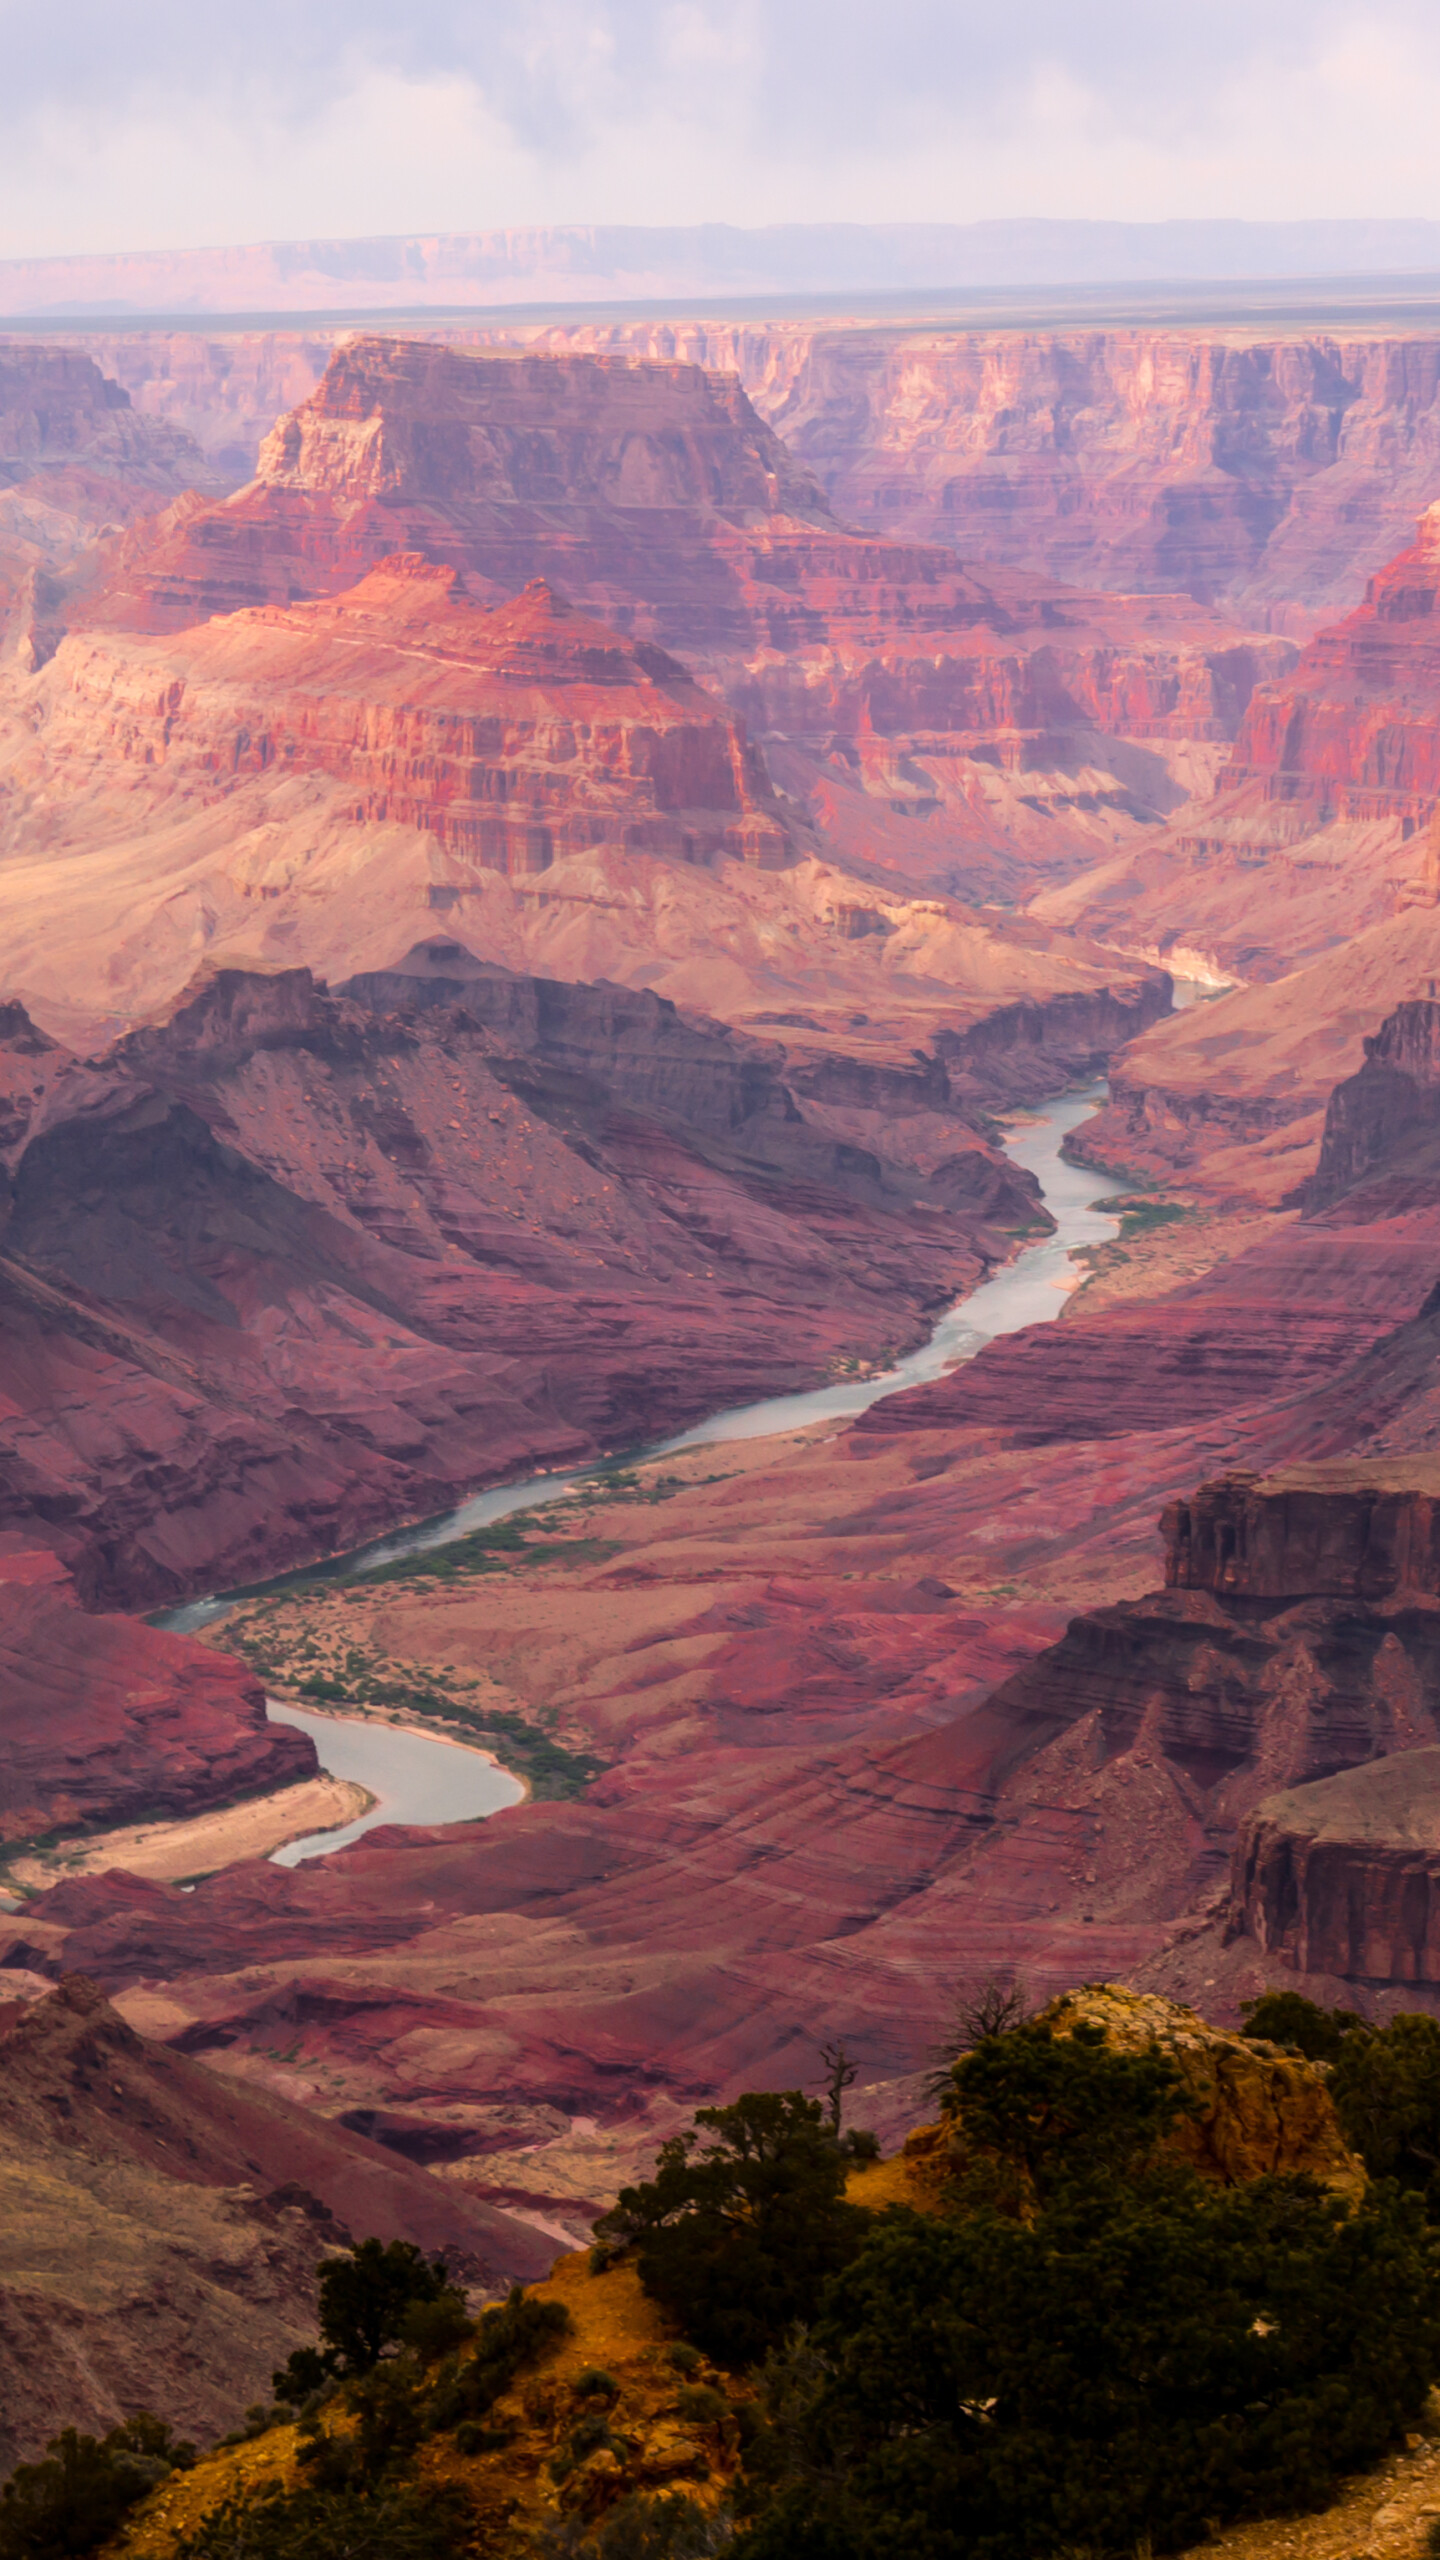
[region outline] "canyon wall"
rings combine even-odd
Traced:
[[[424,333],[453,344],[603,352],[737,373],[758,410],[818,478],[842,522],[956,548],[968,558],[1112,590],[1183,589],[1264,628],[1304,631],[1359,601],[1367,575],[1404,540],[1415,515],[1440,492],[1440,339],[1427,332],[1108,327],[986,329],[670,318],[542,323],[436,323]],[[248,468],[275,415],[311,389],[341,332],[204,334],[86,333],[81,341],[138,401],[196,433],[217,462]]]
[[[794,855],[793,841],[768,780],[739,723],[671,658],[579,616],[541,580],[490,613],[475,609],[458,572],[400,552],[336,602],[222,617],[168,644],[76,635],[60,645],[54,673],[48,746],[57,762],[96,756],[168,774],[191,800],[216,800],[247,775],[327,774],[343,783],[343,813],[357,824],[417,827],[451,853],[515,878],[606,842],[696,864],[730,856],[778,868]]]
[[[1237,1844],[1234,1863],[1232,1932],[1249,1940],[1290,1971],[1369,1987],[1412,1986],[1422,1993],[1440,1987],[1440,1747],[1397,1751],[1321,1781],[1270,1796],[1255,1809]]]
[[[0,1480],[0,1527],[65,1558],[90,1603],[153,1602],[346,1545],[392,1518],[427,1514],[476,1484],[647,1440],[711,1409],[810,1379],[836,1356],[920,1338],[932,1309],[971,1283],[1037,1215],[1036,1192],[979,1133],[974,1101],[950,1097],[941,1072],[872,1098],[863,1147],[851,1142],[842,1111],[793,1098],[783,1049],[689,1017],[653,996],[536,986],[477,971],[477,1012],[466,1010],[466,954],[443,942],[437,964],[329,995],[303,969],[272,977],[221,972],[173,1017],[82,1063],[9,1008],[1,1248],[10,1419]],[[648,1083],[623,1063],[640,1047],[653,1057]]]
[[[1215,774],[1213,787],[1122,859],[1035,898],[1034,912],[1046,920],[1158,951],[1184,946],[1201,954],[1212,973],[1277,979],[1329,949],[1341,974],[1356,964],[1341,948],[1393,918],[1433,912],[1440,889],[1436,828],[1440,775],[1436,746],[1440,677],[1436,608],[1440,561],[1440,510],[1429,509],[1408,547],[1372,575],[1357,610],[1310,641],[1291,671],[1259,681],[1249,694],[1231,756]]]

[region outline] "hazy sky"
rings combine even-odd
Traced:
[[[312,0],[0,0],[0,255],[571,221],[963,220],[1017,214],[1151,219],[1171,216],[1440,215],[1440,6],[1433,0],[863,0]]]

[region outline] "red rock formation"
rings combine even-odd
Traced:
[[[1313,813],[1355,819],[1428,819],[1440,790],[1440,755],[1435,742],[1435,705],[1440,696],[1440,624],[1435,613],[1440,578],[1440,512],[1431,507],[1421,518],[1416,540],[1368,580],[1364,601],[1351,615],[1309,642],[1292,675],[1262,688],[1249,705],[1222,789],[1257,784],[1267,803],[1303,805]]]
[[[1399,1006],[1364,1043],[1364,1064],[1356,1074],[1337,1085],[1327,1107],[1319,1163],[1302,1194],[1308,1210],[1317,1211],[1363,1185],[1363,1199],[1380,1215],[1388,1207],[1412,1205],[1432,1191],[1440,1168],[1440,1006],[1428,998]]]
[[[1407,1461],[1400,1484],[1338,1483],[1326,1471],[1268,1479],[1249,1474],[1221,1477],[1188,1500],[1170,1506],[1164,1517],[1167,1587],[1258,1599],[1319,1597],[1379,1600],[1401,1589],[1440,1598],[1440,1526],[1431,1489],[1415,1482],[1415,1461]]]
[[[53,1553],[0,1552],[0,1692],[3,1696],[3,1756],[0,1760],[0,1839],[12,1842],[51,1832],[112,1827],[134,1820],[190,1814],[312,1774],[318,1761],[308,1737],[267,1724],[263,1688],[237,1664],[133,1619],[92,1617],[79,1607],[72,1581]]]
[[[73,588],[88,583],[101,564],[94,540],[165,504],[178,488],[220,486],[193,438],[167,421],[135,412],[128,393],[83,353],[53,345],[0,340],[0,661],[31,669],[48,657],[73,603]]]
[[[1180,596],[1124,603],[1056,588],[1053,581],[966,574],[944,549],[854,536],[835,525],[818,485],[759,419],[732,376],[606,356],[460,355],[417,340],[357,339],[334,355],[319,388],[265,439],[255,483],[218,509],[181,505],[163,525],[133,542],[88,615],[113,627],[158,630],[236,608],[334,590],[396,548],[458,563],[503,594],[544,573],[593,610],[723,670],[769,724],[803,740],[954,732],[1115,730],[1142,738],[1224,739],[1232,734],[1253,683],[1287,650],[1246,641]]]
[[[72,735],[123,763],[170,770],[179,788],[200,800],[224,797],[243,776],[325,773],[345,783],[344,815],[360,824],[414,826],[478,865],[521,877],[606,841],[692,863],[726,854],[776,867],[791,854],[790,832],[741,727],[674,659],[579,616],[540,579],[504,607],[477,611],[458,572],[402,552],[335,601],[229,615],[166,643],[74,638],[63,644],[54,672],[53,752]]]
[[[1273,977],[1407,908],[1434,910],[1438,888],[1432,823],[1440,797],[1440,629],[1440,510],[1421,517],[1418,539],[1370,579],[1360,608],[1310,642],[1291,673],[1259,683],[1250,694],[1231,759],[1217,776],[1212,798],[1194,801],[1167,832],[1125,860],[1036,902],[1044,918],[1158,950],[1186,944],[1220,969],[1248,977]]]
[[[842,520],[909,539],[951,543],[965,556],[1115,591],[1179,589],[1246,615],[1255,627],[1302,630],[1357,601],[1366,575],[1433,493],[1440,443],[1440,363],[1433,338],[1151,326],[987,331],[933,327],[620,320],[454,330],[456,341],[610,350],[736,369],[756,406],[820,480]]]
[[[221,975],[166,1025],[132,1035],[83,1067],[12,1019],[11,1177],[0,1247],[12,1451],[0,1519],[66,1555],[88,1600],[157,1600],[210,1581],[234,1582],[439,1507],[476,1483],[642,1441],[711,1409],[811,1378],[837,1354],[920,1337],[933,1307],[964,1288],[1035,1214],[1034,1188],[997,1158],[937,1074],[881,1098],[863,1150],[832,1130],[838,1105],[801,1107],[787,1089],[783,1050],[692,1018],[652,996],[510,981],[447,944],[419,972],[363,981],[360,1002],[323,994],[307,976]],[[913,1113],[919,1154],[873,1152],[888,1117],[899,1130]],[[928,1177],[951,1158],[956,1196],[931,1206]],[[983,1164],[983,1179],[957,1177],[962,1155]]]
[[[1236,1844],[1231,1939],[1242,1937],[1290,1971],[1349,1984],[1440,1989],[1440,1749],[1433,1746],[1390,1754],[1363,1766],[1268,1797],[1255,1809]]]
[[[1396,548],[1433,492],[1440,451],[1440,373],[1431,336],[1130,327],[992,331],[847,323],[620,320],[563,323],[435,324],[424,334],[449,345],[619,354],[737,373],[757,411],[817,477],[841,520],[874,532],[949,545],[996,566],[1126,592],[1173,588],[1225,603],[1260,627],[1304,629],[1357,603],[1373,562]],[[99,364],[128,387],[138,406],[188,429],[217,461],[247,473],[273,416],[306,396],[323,371],[338,332],[200,332],[83,334]]]

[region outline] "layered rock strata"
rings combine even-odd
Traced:
[[[515,345],[559,353],[605,353],[737,373],[758,412],[815,474],[841,521],[914,540],[952,544],[965,556],[1111,590],[1182,589],[1278,627],[1351,609],[1375,560],[1399,546],[1417,509],[1432,498],[1440,452],[1440,376],[1433,337],[1385,332],[1143,327],[977,330],[906,324],[624,319],[586,323],[434,324],[426,335],[458,347]],[[323,371],[338,332],[204,333],[85,334],[83,342],[143,408],[193,432],[217,460],[247,471],[276,413],[306,396]]]
[[[1369,1987],[1413,1986],[1420,1991],[1440,1989],[1440,1746],[1394,1753],[1367,1765],[1268,1797],[1254,1810],[1237,1844],[1233,1872],[1231,1931],[1289,1970]]]
[[[1035,912],[1146,948],[1191,947],[1217,972],[1270,979],[1406,909],[1434,911],[1440,879],[1433,822],[1440,797],[1440,757],[1436,748],[1440,669],[1436,599],[1440,586],[1440,511],[1430,507],[1421,518],[1417,538],[1371,577],[1358,609],[1311,640],[1292,672],[1259,682],[1249,694],[1231,758],[1215,775],[1213,791],[1177,813],[1169,830],[1118,862],[1039,898]]]
[[[658,648],[629,644],[577,613],[541,579],[494,611],[476,610],[460,573],[401,552],[335,602],[226,615],[170,644],[72,638],[63,644],[52,676],[51,749],[168,771],[177,787],[201,802],[230,792],[243,777],[322,774],[342,781],[344,815],[360,825],[416,827],[460,860],[521,877],[606,843],[700,864],[728,855],[777,868],[794,852],[767,776],[737,721]]]
[[[1181,595],[1118,599],[1069,591],[1050,580],[963,571],[949,550],[850,533],[834,522],[819,486],[756,415],[733,376],[606,356],[471,355],[413,341],[364,338],[338,350],[318,387],[265,440],[255,481],[219,508],[187,500],[126,547],[82,612],[93,625],[151,632],[344,588],[396,549],[463,566],[491,601],[544,574],[623,631],[682,651],[757,725],[786,737],[798,761],[792,787],[826,810],[843,846],[860,853],[865,825],[888,866],[944,884],[952,872],[1011,896],[1028,863],[1045,874],[1124,846],[1185,797],[1184,771],[1232,737],[1255,683],[1291,662],[1288,644],[1250,638]],[[1130,741],[1128,754],[1095,745],[1101,732]]]

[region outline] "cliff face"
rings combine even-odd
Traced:
[[[1440,1985],[1440,1747],[1400,1751],[1319,1782],[1269,1796],[1256,1807],[1237,1842],[1233,1867],[1231,1929],[1295,1972],[1379,1987]]]
[[[184,484],[182,471],[209,478],[202,454],[189,434],[152,414],[138,412],[121,384],[105,376],[90,356],[75,350],[23,341],[0,341],[0,487],[13,488],[36,474],[77,466],[117,481],[169,492]]]
[[[315,394],[278,423],[261,448],[256,473],[263,484],[360,500],[455,501],[526,507],[554,505],[684,512],[742,523],[783,516],[827,529],[834,520],[819,487],[757,414],[735,378],[687,365],[633,363],[603,356],[568,360],[454,353],[423,341],[372,337],[353,340],[335,353]]]
[[[1435,605],[1440,583],[1440,508],[1430,507],[1421,517],[1417,537],[1368,580],[1363,601],[1353,613],[1309,642],[1290,677],[1262,688],[1249,704],[1222,787],[1258,784],[1269,803],[1300,803],[1329,815],[1355,819],[1428,818],[1440,788],[1440,759],[1435,740],[1435,706],[1440,697],[1440,624]]]
[[[1324,1597],[1379,1601],[1400,1590],[1440,1597],[1440,1520],[1434,1508],[1440,1485],[1414,1481],[1422,1461],[1397,1461],[1403,1481],[1391,1488],[1375,1482],[1337,1483],[1322,1469],[1265,1480],[1243,1473],[1219,1479],[1166,1511],[1162,1525],[1167,1544],[1166,1585],[1173,1589],[1208,1591],[1228,1600]]]
[[[45,343],[0,340],[0,663],[29,669],[47,657],[73,603],[72,586],[90,582],[100,564],[92,546],[138,516],[162,508],[177,490],[223,486],[190,435],[171,421],[134,410],[128,393],[86,354]]]
[[[994,331],[638,319],[560,324],[437,325],[425,335],[455,346],[522,346],[552,352],[598,352],[738,374],[756,410],[815,476],[842,523],[947,546],[995,565],[1130,593],[1177,587],[1265,627],[1306,629],[1357,604],[1374,563],[1399,547],[1440,470],[1440,366],[1431,336],[1124,327]],[[306,394],[325,367],[333,338],[284,332],[216,337],[164,333],[83,339],[141,406],[192,431],[217,458],[249,468],[273,417]]]
[[[1274,977],[1398,913],[1434,911],[1440,881],[1434,824],[1440,789],[1440,618],[1440,509],[1421,517],[1418,539],[1371,577],[1361,606],[1307,644],[1292,672],[1260,681],[1250,693],[1231,758],[1216,774],[1212,793],[1196,798],[1125,863],[1036,901],[1046,920],[1119,936],[1142,948],[1187,945],[1220,969],[1247,977]]]
[[[60,648],[52,680],[51,752],[103,753],[120,763],[169,772],[177,786],[199,800],[226,795],[243,776],[331,775],[344,783],[344,815],[361,824],[417,827],[460,858],[519,877],[605,842],[696,863],[727,854],[778,867],[792,845],[763,768],[734,717],[699,689],[678,662],[577,615],[541,580],[490,613],[471,604],[459,573],[401,553],[333,603],[261,610],[212,622],[169,643],[70,638]]]
[[[1367,575],[1432,495],[1440,459],[1440,358],[1430,337],[1132,327],[987,331],[879,327],[618,321],[493,329],[490,340],[558,348],[618,349],[736,369],[757,407],[816,475],[843,521],[917,540],[947,542],[969,557],[1116,591],[1181,589],[1267,627],[1302,630],[1357,601]]]
[[[310,1775],[317,1766],[313,1745],[301,1734],[267,1724],[263,1688],[236,1665],[135,1620],[93,1618],[81,1609],[71,1580],[56,1556],[39,1549],[0,1554],[0,1679],[3,1683],[3,1766],[0,1770],[0,1840],[13,1842],[52,1832],[119,1826],[128,1821],[186,1815]],[[12,1502],[9,1540],[12,1550],[19,1527]]]
[[[1336,1086],[1327,1108],[1318,1165],[1303,1194],[1308,1211],[1317,1212],[1363,1183],[1376,1215],[1395,1202],[1424,1196],[1440,1173],[1440,1005],[1427,998],[1399,1006],[1364,1043],[1364,1062],[1359,1071]]]

